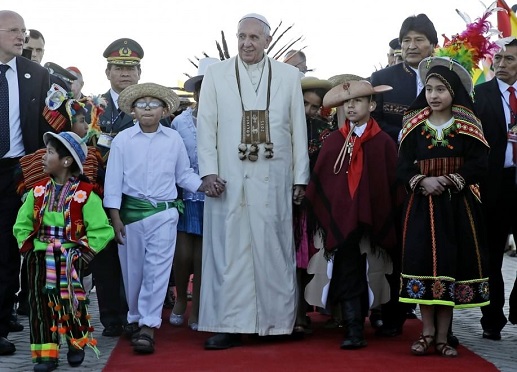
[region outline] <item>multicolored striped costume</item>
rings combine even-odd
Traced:
[[[57,361],[59,353],[60,340],[66,340],[69,347],[82,348],[89,345],[97,354],[96,341],[90,333],[94,330],[90,325],[86,298],[80,279],[83,266],[93,258],[115,235],[104,211],[100,197],[93,192],[93,185],[72,177],[63,185],[57,185],[52,179],[48,178],[34,186],[18,213],[17,220],[13,230],[21,251],[26,257],[28,270],[31,348],[33,362]]]

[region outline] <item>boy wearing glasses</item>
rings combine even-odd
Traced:
[[[190,192],[205,191],[205,186],[192,168],[181,136],[175,131],[160,124],[160,119],[179,107],[179,97],[168,88],[152,83],[133,85],[125,88],[119,96],[118,103],[121,110],[135,119],[136,124],[118,134],[113,140],[106,174],[104,206],[109,209],[119,249],[119,256],[127,301],[129,309],[127,319],[129,324],[141,329],[131,338],[134,350],[140,353],[154,353],[154,330],[160,327],[163,302],[168,285],[176,241],[176,228],[183,205],[178,198],[176,184]],[[224,180],[219,179],[205,192],[209,196],[217,196],[225,190]]]

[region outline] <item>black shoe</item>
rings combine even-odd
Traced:
[[[122,325],[110,325],[104,329],[102,333],[103,336],[108,337],[118,337],[122,335],[123,329]]]
[[[24,326],[20,323],[17,321],[11,320],[9,323],[9,332],[20,332],[24,330]]]
[[[172,309],[174,307],[175,303],[175,299],[174,297],[168,289],[164,302],[163,307],[168,309]]]
[[[15,344],[10,341],[6,338],[4,337],[0,337],[0,355],[11,355],[15,353],[16,349]]]
[[[409,308],[406,314],[406,319],[416,319],[418,318],[416,312],[416,310],[412,308],[410,310]]]
[[[367,346],[367,342],[364,338],[360,337],[351,337],[349,338],[345,338],[341,344],[340,347],[342,349],[356,349],[361,348]]]
[[[382,327],[383,326],[382,315],[380,312],[381,311],[372,310],[370,314],[369,319],[370,323],[373,328],[378,329]]]
[[[487,339],[494,340],[496,341],[501,340],[501,335],[500,331],[486,330],[484,331],[483,332],[482,337]]]
[[[47,372],[55,370],[57,367],[57,363],[55,362],[43,362],[36,364],[34,367],[34,371],[37,372]]]
[[[27,301],[24,301],[19,303],[16,312],[19,315],[28,316],[29,314],[29,309]]]
[[[70,366],[73,367],[77,367],[81,365],[84,359],[85,355],[85,351],[81,349],[76,349],[72,347],[74,346],[69,346],[70,348],[67,354],[67,360]]]
[[[204,348],[208,350],[221,350],[242,345],[241,338],[241,334],[229,333],[220,333],[209,338],[205,341]]]
[[[383,324],[381,327],[376,330],[375,334],[376,336],[387,337],[394,337],[402,334],[402,328],[400,327],[393,327],[387,326]]]

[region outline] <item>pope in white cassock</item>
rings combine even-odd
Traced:
[[[269,22],[262,16],[257,14],[247,14],[238,23],[238,56],[210,66],[205,74],[199,100],[198,127],[198,151],[200,175],[215,185],[216,176],[227,180],[226,191],[219,198],[206,198],[204,213],[202,276],[199,322],[199,330],[218,333],[205,342],[205,349],[224,349],[241,344],[241,334],[276,335],[292,333],[296,316],[297,301],[295,251],[292,215],[292,202],[301,203],[309,177],[309,164],[305,113],[298,69],[270,58],[265,52],[271,42]],[[215,187],[206,194],[213,196],[218,193]]]

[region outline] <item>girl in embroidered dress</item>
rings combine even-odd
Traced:
[[[472,80],[466,69],[448,57],[430,57],[420,62],[419,71],[425,87],[404,116],[397,175],[407,188],[403,217],[403,247],[400,302],[419,304],[424,328],[419,339],[411,345],[411,352],[416,355],[425,355],[434,343],[436,352],[445,357],[456,357],[457,351],[447,343],[447,334],[454,308],[467,308],[487,305],[489,301],[488,278],[485,268],[486,243],[477,183],[487,170],[489,147],[484,137],[480,121],[473,112],[472,91]]]
[[[43,156],[43,171],[51,176],[38,182],[30,192],[19,211],[13,231],[27,262],[29,282],[29,310],[31,347],[32,359],[36,364],[33,371],[53,371],[57,366],[61,339],[66,341],[68,345],[67,361],[73,367],[80,365],[84,358],[84,347],[89,346],[97,353],[96,341],[91,334],[92,330],[86,305],[86,297],[80,279],[83,268],[114,236],[114,232],[103,209],[100,197],[93,192],[93,187],[82,174],[84,161],[87,155],[87,147],[78,135],[72,132],[63,132],[59,134],[48,132],[43,136],[47,151]]]

